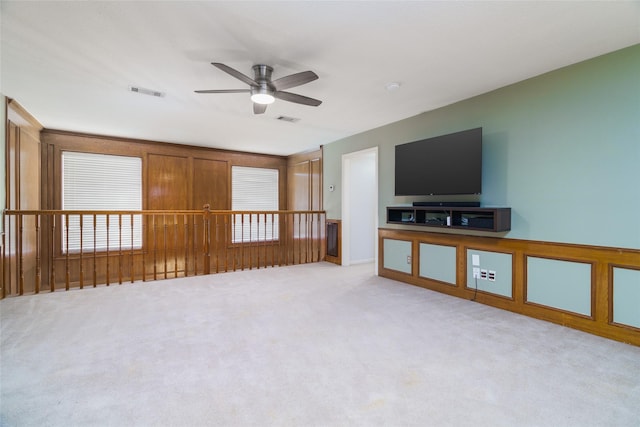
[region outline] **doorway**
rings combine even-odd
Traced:
[[[377,266],[378,250],[377,240],[378,214],[378,147],[368,149],[342,155],[342,182],[343,186],[342,199],[342,264],[346,266],[350,265],[374,262]]]

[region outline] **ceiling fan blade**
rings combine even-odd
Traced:
[[[238,79],[251,86],[258,86],[258,83],[249,77],[234,69],[224,64],[220,63],[211,63],[216,67],[225,72]]]
[[[274,97],[287,101],[305,105],[312,106],[319,106],[322,102],[322,101],[308,97],[288,92],[280,91],[274,91]]]
[[[280,78],[271,82],[277,90],[282,90],[287,89],[301,85],[305,84],[319,78],[314,72],[310,71],[306,71],[294,74]]]
[[[261,114],[265,113],[267,106],[267,104],[263,104],[253,103],[253,108],[254,114]]]
[[[221,90],[196,90],[193,92],[200,93],[249,93],[251,89],[225,89]]]

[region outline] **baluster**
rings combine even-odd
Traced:
[[[255,249],[257,259],[256,263],[256,267],[260,270],[260,213],[257,213],[256,216],[256,251]]]
[[[236,241],[236,232],[237,216],[232,214],[229,214],[229,219],[232,225],[232,240]],[[237,257],[237,250],[235,245],[236,244],[232,242],[231,249],[232,253],[232,257],[233,271],[236,271]]]
[[[122,255],[123,257],[122,250],[122,214],[118,214],[118,246],[119,244],[118,251],[118,284],[122,284]]]
[[[214,232],[215,239],[214,237],[215,245],[215,255],[216,273],[219,273],[220,269],[220,248],[219,225],[219,214],[216,213],[214,216],[215,220],[214,219],[215,234]]]
[[[36,238],[36,273],[35,292],[37,295],[40,291],[41,281],[41,237],[40,232],[41,234],[41,218],[40,214],[35,214]]]
[[[313,236],[313,228],[314,220],[313,213],[307,213],[307,223],[308,221],[307,228],[308,232],[307,237],[308,238],[307,243],[307,262],[313,262],[314,255]]]
[[[285,246],[286,246],[286,265],[292,264],[294,253],[294,243],[295,221],[294,214],[290,213],[288,216],[288,221],[290,221],[290,224],[288,224],[287,234],[286,238],[287,238]]]
[[[134,283],[135,279],[134,258],[134,215],[130,213],[130,241],[131,245],[130,254],[130,267],[131,279],[131,283]]]
[[[12,221],[16,221],[16,217],[11,216],[6,218],[5,230],[6,234],[5,241],[9,246],[9,254],[11,254],[12,247],[15,243],[14,237],[12,233],[12,226],[11,228]],[[4,286],[8,287],[8,294],[13,296],[13,291],[12,268],[10,256],[6,259],[6,263],[5,274],[7,278],[7,282]],[[3,250],[6,254],[6,245],[3,245]]]
[[[182,218],[184,231],[183,230],[184,238],[184,277],[188,277],[189,256],[188,251],[189,246],[188,243],[188,238],[189,234],[188,229],[188,218],[186,214],[183,214]]]
[[[142,270],[142,281],[145,282],[146,280],[146,252],[148,245],[148,215],[140,215],[141,221],[142,232],[141,237],[142,238],[141,245]]]
[[[244,257],[245,248],[244,243],[244,214],[241,214],[240,218],[241,222],[241,229],[240,250],[240,261],[241,265],[240,266],[241,270],[244,270],[244,264],[245,266]]]
[[[284,265],[286,265],[287,238],[288,232],[288,217],[290,213],[286,212],[282,214],[283,216],[282,220],[283,230],[281,230],[279,241],[279,253],[278,257],[279,263],[278,265],[281,266],[283,265],[283,258],[284,260]]]
[[[112,215],[106,214],[106,270],[106,285],[109,286],[110,284],[110,228],[110,216]]]
[[[173,250],[174,256],[174,277],[178,277],[178,233],[177,214],[174,214],[173,224],[174,238]]]
[[[257,257],[258,255],[257,266],[259,270],[261,263],[261,259],[263,259],[262,254],[265,245],[266,239],[266,216],[263,224],[260,220],[261,215],[259,212],[257,215],[258,230],[257,237]],[[263,232],[262,244],[260,239],[261,235],[259,230],[260,228],[260,224],[264,225],[263,226]]]
[[[253,215],[249,213],[249,269],[250,271],[253,267]]]
[[[322,226],[321,224],[325,221],[322,221],[322,214],[318,213],[317,215],[316,213],[316,227],[317,225],[316,234],[316,261],[320,262],[322,259]]]
[[[276,215],[272,213],[271,216],[271,267],[274,267],[274,261],[275,241],[275,237],[274,239],[275,233],[275,224],[274,220]]]
[[[165,213],[164,215],[163,213],[163,249],[164,271],[164,278],[167,279],[168,275],[167,249],[167,240],[168,226]]]
[[[308,257],[308,213],[306,212],[301,215],[301,222],[302,220],[301,230],[303,230],[301,233],[301,263],[307,263]]]
[[[264,230],[263,232],[264,234],[262,247],[263,257],[263,265],[266,269],[267,265],[268,267],[267,262],[267,229],[268,231],[267,222],[267,214],[263,212],[263,226]]]
[[[304,218],[303,222],[304,226],[303,245],[304,259],[303,263],[308,263],[309,257],[309,222],[309,216],[308,212],[303,213]]]
[[[97,228],[97,216],[94,212],[94,214],[92,214],[93,218],[93,287],[95,288],[97,285],[97,269],[96,264],[97,252],[96,248]]]
[[[80,243],[79,264],[80,262],[79,269],[79,283],[80,289],[83,289],[84,270],[83,269],[83,216],[85,215],[80,214],[79,217],[79,239]]]
[[[280,222],[280,215],[279,213],[277,218],[278,230],[278,249],[276,253],[278,257],[278,266],[279,268],[282,264],[282,230],[280,227],[281,224],[285,224]],[[286,221],[287,215],[288,214],[284,214],[283,219],[283,221]],[[285,230],[286,232],[286,227]]]
[[[156,216],[157,215],[153,214],[153,281],[157,280],[157,229]]]
[[[55,241],[56,236],[57,238],[56,231],[56,216],[55,213],[52,217],[52,221],[50,239],[50,248],[49,252],[50,264],[50,292],[54,292],[55,290],[55,246],[56,248]]]
[[[267,214],[263,212],[263,234],[262,251],[261,251],[263,255],[262,259],[263,266],[265,269],[268,265],[267,264],[267,247],[268,237],[267,235],[268,231]]]
[[[228,267],[229,247],[228,243],[230,240],[229,236],[230,228],[230,216],[226,214],[223,214],[223,237],[224,235],[223,241],[224,263],[224,269],[226,273],[228,271]],[[233,261],[232,263],[235,270],[235,258],[233,248],[231,248],[231,254],[233,257]]]
[[[64,218],[64,226],[66,231],[65,234],[65,245],[66,249],[65,258],[65,290],[69,290],[70,282],[69,254],[70,253],[69,240],[69,215],[65,213]]]
[[[267,268],[268,266],[268,248],[270,240],[271,240],[269,235],[268,237],[268,229],[269,231],[268,222],[268,215],[269,214],[265,213],[263,214],[264,220],[264,241],[263,245],[264,261],[264,267]]]
[[[297,221],[298,227],[297,239],[298,243],[298,264],[302,263],[302,240],[301,238],[302,232],[301,233],[302,227],[301,222],[302,216],[302,214],[298,213],[297,215],[298,219],[298,223]]]
[[[313,260],[313,242],[312,238],[313,234],[313,216],[310,212],[305,214],[306,226],[306,250],[305,259],[307,263],[312,262]]]
[[[192,246],[193,244],[194,264],[194,275],[198,275],[198,234],[197,229],[198,231],[197,219],[196,215],[192,215],[193,229],[193,241]]]
[[[210,258],[210,219],[210,205],[205,203],[203,211],[203,245],[204,259],[203,274],[207,275],[210,274],[210,269],[211,265]]]
[[[301,241],[300,239],[301,245],[301,264],[307,263],[308,243],[308,215],[305,211],[305,213],[301,214]]]
[[[24,280],[23,257],[22,245],[23,241],[23,218],[22,214],[18,214],[17,218],[18,240],[16,247],[18,254],[16,258],[16,270],[18,273],[18,291],[19,295],[24,295]]]

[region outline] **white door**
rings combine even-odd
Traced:
[[[348,265],[362,263],[377,262],[378,194],[377,158],[378,148],[373,148],[343,155],[342,160],[342,181],[343,185],[342,202],[342,265]]]

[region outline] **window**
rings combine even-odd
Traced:
[[[62,210],[142,210],[142,163],[140,158],[134,157],[73,152],[62,152]],[[95,229],[92,216],[83,215],[82,234],[80,234],[80,215],[69,215],[68,240],[69,252],[79,252],[82,237],[82,251],[107,250],[107,240],[109,250],[138,248],[142,248],[142,238],[141,215],[134,215],[132,220],[131,215],[122,215],[122,225],[117,215],[109,215],[109,225],[107,231],[107,215],[97,215]],[[61,224],[63,252],[67,253],[67,231],[65,224]]]
[[[232,166],[232,210],[259,211],[277,211],[279,207],[279,192],[278,188],[279,176],[277,169],[271,169],[250,167]],[[238,214],[234,216],[233,236],[232,240],[234,243],[273,240],[277,240],[279,236],[278,214],[263,215],[251,214]]]

